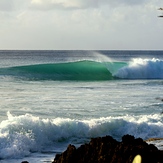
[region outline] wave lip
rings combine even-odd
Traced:
[[[156,58],[151,59],[147,59],[137,58],[139,59],[134,59],[128,64],[130,65],[120,68],[114,75],[114,76],[122,79],[163,79],[163,60],[155,59]]]

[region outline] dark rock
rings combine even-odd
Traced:
[[[53,162],[51,163],[132,163],[133,160],[136,155],[141,155],[142,159],[142,163],[163,163],[163,151],[158,150],[154,145],[150,145],[148,144],[140,138],[135,139],[134,136],[128,135],[126,135],[122,137],[122,142],[119,142],[114,139],[110,136],[94,138],[93,137],[89,143],[90,144],[81,145],[77,150],[75,146],[71,145],[68,146],[67,150],[60,154],[57,154]]]
[[[23,161],[20,163],[30,163],[27,161]]]

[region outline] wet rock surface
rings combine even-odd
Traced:
[[[92,138],[90,142],[87,144],[82,145],[78,148],[77,148],[73,145],[70,144],[67,148],[67,150],[60,154],[57,154],[52,163],[132,163],[133,160],[136,155],[141,155],[142,159],[142,163],[163,163],[163,151],[156,149],[158,148],[151,144],[148,144],[140,138],[135,139],[134,136],[128,135],[124,135],[121,142],[119,142],[111,137],[111,136],[100,137],[96,138]]]

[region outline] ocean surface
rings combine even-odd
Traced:
[[[130,134],[144,139],[153,138],[163,138],[163,65],[163,51],[67,51],[13,51],[1,50],[0,53],[0,144],[0,163],[18,163],[26,160],[32,163],[48,163],[52,161],[57,153],[63,152],[70,143],[78,147],[82,144],[87,142],[93,137],[109,135],[120,141],[123,134]],[[163,142],[159,141],[154,143],[159,149],[163,149]]]

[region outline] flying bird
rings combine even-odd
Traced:
[[[158,10],[163,10],[163,8],[159,8]],[[159,15],[161,16],[157,16],[163,18],[163,15]]]

